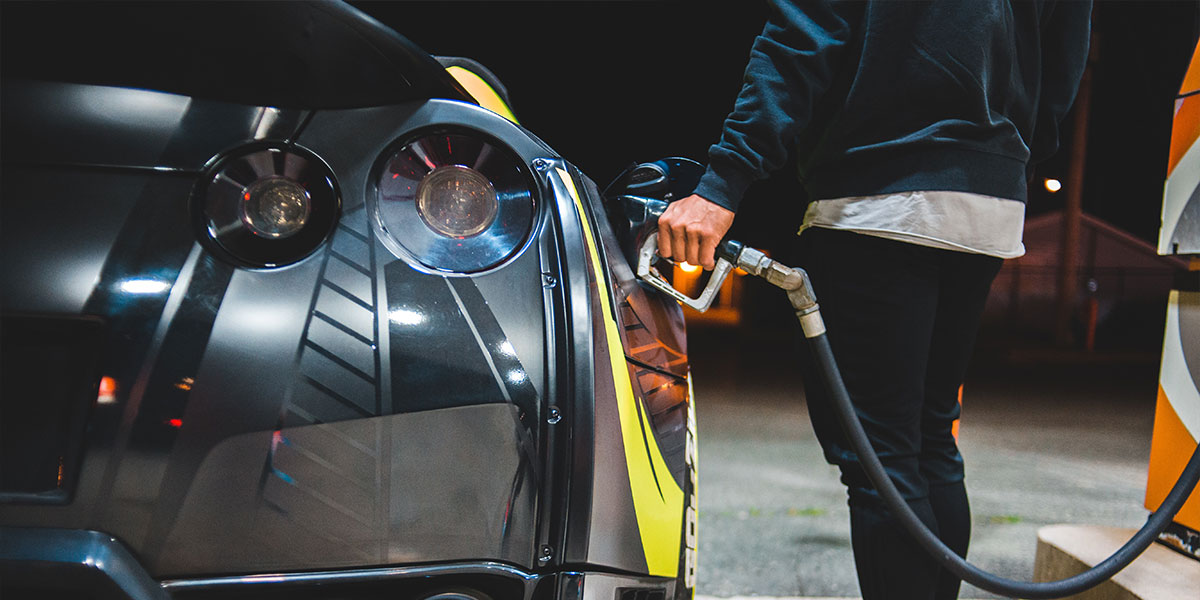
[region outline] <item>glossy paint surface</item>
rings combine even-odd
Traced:
[[[647,455],[661,453],[660,484],[683,482],[687,367],[681,315],[675,303],[644,291],[621,256],[594,184],[527,132],[492,112],[462,102],[438,100],[313,113],[98,86],[5,82],[4,186],[0,201],[3,252],[1,305],[5,312],[96,318],[104,327],[94,346],[100,376],[92,403],[71,504],[38,505],[21,498],[0,503],[0,526],[106,532],[125,546],[152,578],[185,581],[233,575],[499,561],[521,572],[553,572],[564,565],[645,573],[647,566],[627,465],[619,457],[631,413],[643,418],[636,432]],[[420,217],[372,214],[395,150],[424,132],[451,130],[513,160],[509,175],[527,186],[500,201],[516,201],[526,209],[495,218],[515,232],[497,257],[474,269],[423,260],[424,248],[396,249],[394,220]],[[208,247],[193,209],[198,182],[212,176],[220,158],[263,144],[301,146],[328,165],[340,191],[341,211],[331,234],[312,254],[284,268],[252,268]],[[631,388],[624,418],[618,414],[614,376]],[[569,174],[578,196],[567,194],[560,172]],[[634,578],[641,585],[663,584],[662,579]]]
[[[58,222],[63,234],[16,236],[5,241],[22,260],[4,262],[5,286],[3,308],[42,313],[99,316],[106,330],[99,343],[100,371],[114,382],[111,397],[93,407],[73,503],[56,508],[18,503],[0,504],[0,523],[107,531],[130,546],[155,577],[394,564],[489,557],[529,568],[535,566],[535,510],[543,482],[540,445],[546,384],[546,298],[539,242],[501,268],[467,278],[416,270],[382,245],[365,212],[366,174],[388,145],[423,121],[380,130],[371,114],[329,114],[330,131],[317,119],[302,140],[318,155],[327,155],[344,191],[342,216],[331,238],[314,255],[283,269],[245,269],[200,246],[187,204],[200,173],[154,169],[156,161],[94,173],[75,166],[18,166],[6,179],[3,201],[7,227],[42,232],[40,222]],[[61,202],[73,201],[72,189],[87,188],[87,203],[112,221],[100,236],[88,211],[65,211],[36,184],[60,169],[77,171],[78,186],[60,192]],[[186,144],[181,122],[203,123],[204,103],[191,102],[169,139]],[[70,263],[82,260],[88,267],[77,290],[66,293],[60,283]],[[251,122],[224,146],[257,142]],[[61,236],[74,232],[86,243],[66,244]],[[358,140],[359,145],[341,143],[341,135]],[[43,242],[46,252],[29,255]],[[413,116],[416,105],[399,111]]]
[[[174,576],[219,572],[259,572],[319,564],[327,568],[453,560],[482,555],[513,564],[529,558],[525,532],[532,526],[534,466],[521,451],[521,428],[511,405],[491,404],[360,419],[236,435],[221,440],[201,461],[162,551],[156,571]]]

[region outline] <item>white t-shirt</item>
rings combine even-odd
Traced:
[[[1020,257],[1026,252],[1022,242],[1025,204],[1019,201],[957,191],[915,191],[869,196],[851,197],[814,201],[808,206],[800,231],[813,227],[844,230],[942,249],[988,255],[1004,259]]]

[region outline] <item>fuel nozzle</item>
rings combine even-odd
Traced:
[[[636,272],[638,277],[653,287],[670,296],[683,304],[701,312],[706,311],[711,305],[724,281],[733,268],[733,264],[728,258],[718,255],[715,267],[704,289],[698,297],[692,298],[674,288],[657,269],[656,264],[661,258],[658,254],[658,232],[654,231],[646,236],[640,247],[636,261],[637,267]]]
[[[806,337],[815,337],[825,332],[825,327],[819,312],[819,307],[807,273],[802,269],[787,266],[766,256],[763,252],[734,240],[723,240],[718,246],[716,253],[716,265],[705,288],[697,298],[691,298],[676,289],[662,277],[655,266],[658,259],[657,248],[657,232],[647,236],[640,249],[637,264],[637,274],[642,280],[686,305],[703,312],[709,308],[724,280],[734,268],[739,268],[751,275],[760,277],[769,283],[786,291]]]

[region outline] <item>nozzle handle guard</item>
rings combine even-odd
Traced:
[[[654,266],[658,259],[658,233],[654,232],[647,236],[639,250],[637,264],[637,276],[651,286],[682,303],[700,312],[705,312],[711,305],[724,281],[732,270],[743,247],[739,242],[729,240],[723,241],[719,246],[716,253],[716,265],[707,284],[698,297],[692,298],[674,288]]]

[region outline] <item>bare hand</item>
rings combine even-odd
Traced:
[[[692,195],[670,204],[658,221],[658,243],[660,256],[685,261],[711,271],[715,266],[715,251],[722,238],[732,225],[734,213],[698,195]]]

